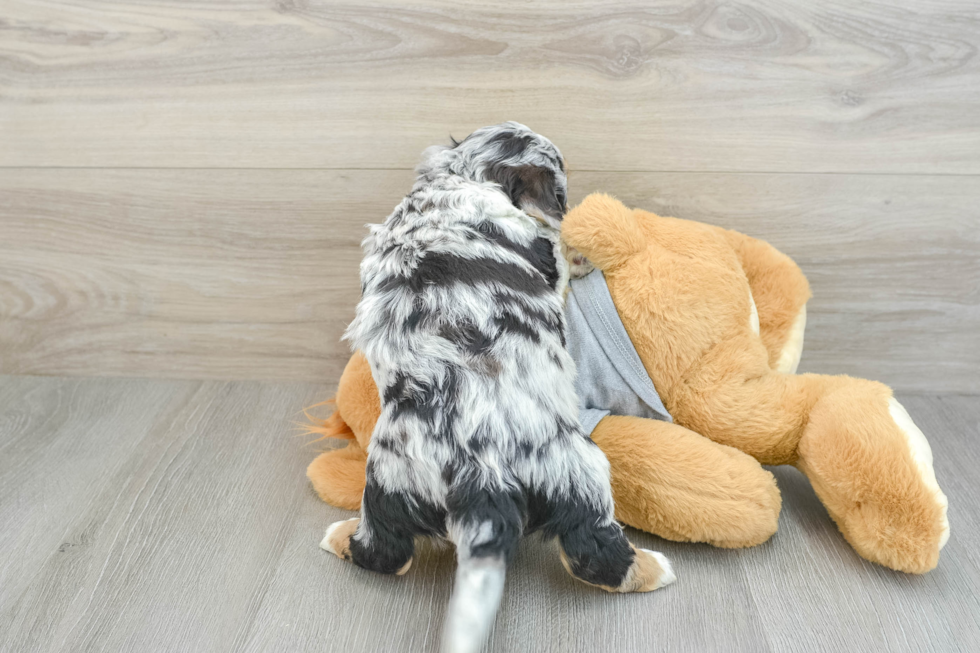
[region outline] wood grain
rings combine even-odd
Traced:
[[[159,382],[131,394],[123,383],[107,380],[67,380],[24,377],[0,377],[0,524],[0,632],[10,625],[7,619],[37,573],[52,557],[69,556],[90,543],[93,535],[78,518],[102,503],[114,475],[127,472],[124,461],[146,443],[146,438],[157,422],[165,422],[174,403],[184,402],[198,384],[191,382]],[[66,535],[74,528],[74,538]]]
[[[34,502],[4,503],[4,520],[20,538],[34,537],[35,557],[44,553],[44,562],[34,574],[24,577],[25,568],[15,567],[18,592],[1,609],[5,650],[228,650],[260,604],[268,576],[285,542],[282,535],[306,491],[297,461],[301,441],[289,438],[289,417],[316,395],[307,387],[160,382],[98,381],[80,384],[106,396],[68,408],[68,416],[81,430],[78,446],[97,452],[87,461],[79,461],[69,449],[41,448],[31,442],[35,460],[22,464],[18,473],[4,469],[5,481],[23,494],[21,483],[33,488]],[[85,501],[57,487],[62,474],[98,476]],[[108,425],[95,437],[85,432],[97,425],[98,405],[123,406],[129,420]],[[161,389],[177,394],[172,402],[159,402]],[[276,455],[287,449],[293,456]]]
[[[291,417],[328,389],[322,385],[0,377],[0,576],[0,651],[274,651],[345,653],[435,650],[451,586],[454,562],[451,549],[422,548],[409,574],[391,578],[362,571],[321,551],[317,545],[326,525],[351,513],[325,506],[310,489],[302,471],[317,449],[292,436]],[[790,468],[774,468],[784,497],[779,531],[768,543],[744,551],[670,542],[630,529],[629,536],[638,545],[665,552],[673,561],[679,580],[668,589],[645,595],[613,596],[575,582],[563,571],[553,545],[532,537],[523,542],[510,569],[502,605],[487,651],[726,651],[741,652],[845,650],[942,653],[980,648],[980,559],[974,544],[980,534],[980,462],[974,444],[980,436],[980,396],[899,396],[932,443],[937,475],[949,498],[952,535],[935,570],[923,576],[904,575],[865,562],[848,547],[802,476]]]
[[[0,182],[0,372],[20,374],[154,376],[185,378],[336,381],[349,353],[340,338],[359,296],[357,269],[365,223],[382,220],[411,184],[408,171],[183,170],[6,170]],[[813,285],[802,370],[829,373],[847,373],[881,380],[903,391],[974,392],[980,387],[980,347],[976,347],[980,316],[980,186],[952,176],[820,175],[578,172],[570,176],[572,202],[597,189],[611,192],[632,205],[734,228],[769,241],[799,262]]]
[[[508,118],[522,121],[555,140],[575,170],[947,173],[980,173],[980,17],[972,0],[833,2],[706,1],[589,3],[583,2],[345,2],[302,0],[190,3],[177,0],[6,0],[0,13],[0,166],[411,168],[423,147]]]

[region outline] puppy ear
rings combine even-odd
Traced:
[[[588,196],[579,205],[568,212],[562,226],[562,237],[567,244],[576,249],[602,270],[608,270],[620,266],[645,247],[645,237],[634,215],[633,211],[618,200],[608,195],[596,193]]]
[[[567,208],[564,188],[559,183],[553,170],[543,167],[527,166],[499,166],[490,171],[489,178],[499,184],[515,206],[529,214],[538,217],[547,217],[557,222],[561,221]]]

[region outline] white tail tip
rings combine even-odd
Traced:
[[[442,638],[442,653],[478,653],[482,650],[497,611],[503,590],[506,568],[503,558],[469,558],[460,560],[457,571],[455,584],[447,615]]]

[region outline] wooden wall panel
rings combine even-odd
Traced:
[[[0,11],[0,166],[410,168],[423,147],[504,119],[521,120],[555,140],[578,170],[949,173],[980,173],[980,18],[974,0],[845,2],[694,1],[616,2],[339,2],[316,0],[220,3],[177,0],[5,0]]]
[[[873,2],[596,2],[547,0],[536,2],[249,0],[233,3],[172,0],[8,0],[0,5],[0,370],[15,373],[328,380],[337,376],[347,354],[339,339],[356,303],[358,248],[363,223],[382,219],[406,189],[422,148],[505,118],[524,121],[557,141],[571,165],[573,198],[599,188],[640,206],[732,227],[768,239],[800,261],[815,289],[803,369],[868,375],[912,391],[977,391],[980,200],[980,17],[972,0]]]
[[[0,373],[335,381],[347,357],[347,347],[339,339],[358,298],[357,267],[365,223],[382,220],[412,183],[409,171],[225,170],[52,170],[3,170],[0,187]],[[800,263],[813,285],[802,370],[853,374],[882,380],[906,392],[976,392],[980,385],[980,186],[971,177],[874,175],[572,172],[572,202],[597,189],[649,210],[718,224],[769,240]]]

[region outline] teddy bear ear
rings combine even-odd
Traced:
[[[645,247],[645,238],[632,210],[616,199],[606,194],[595,193],[586,197],[581,203],[566,214],[562,227],[562,236],[566,243],[584,255],[595,265],[604,271],[620,266]]]

